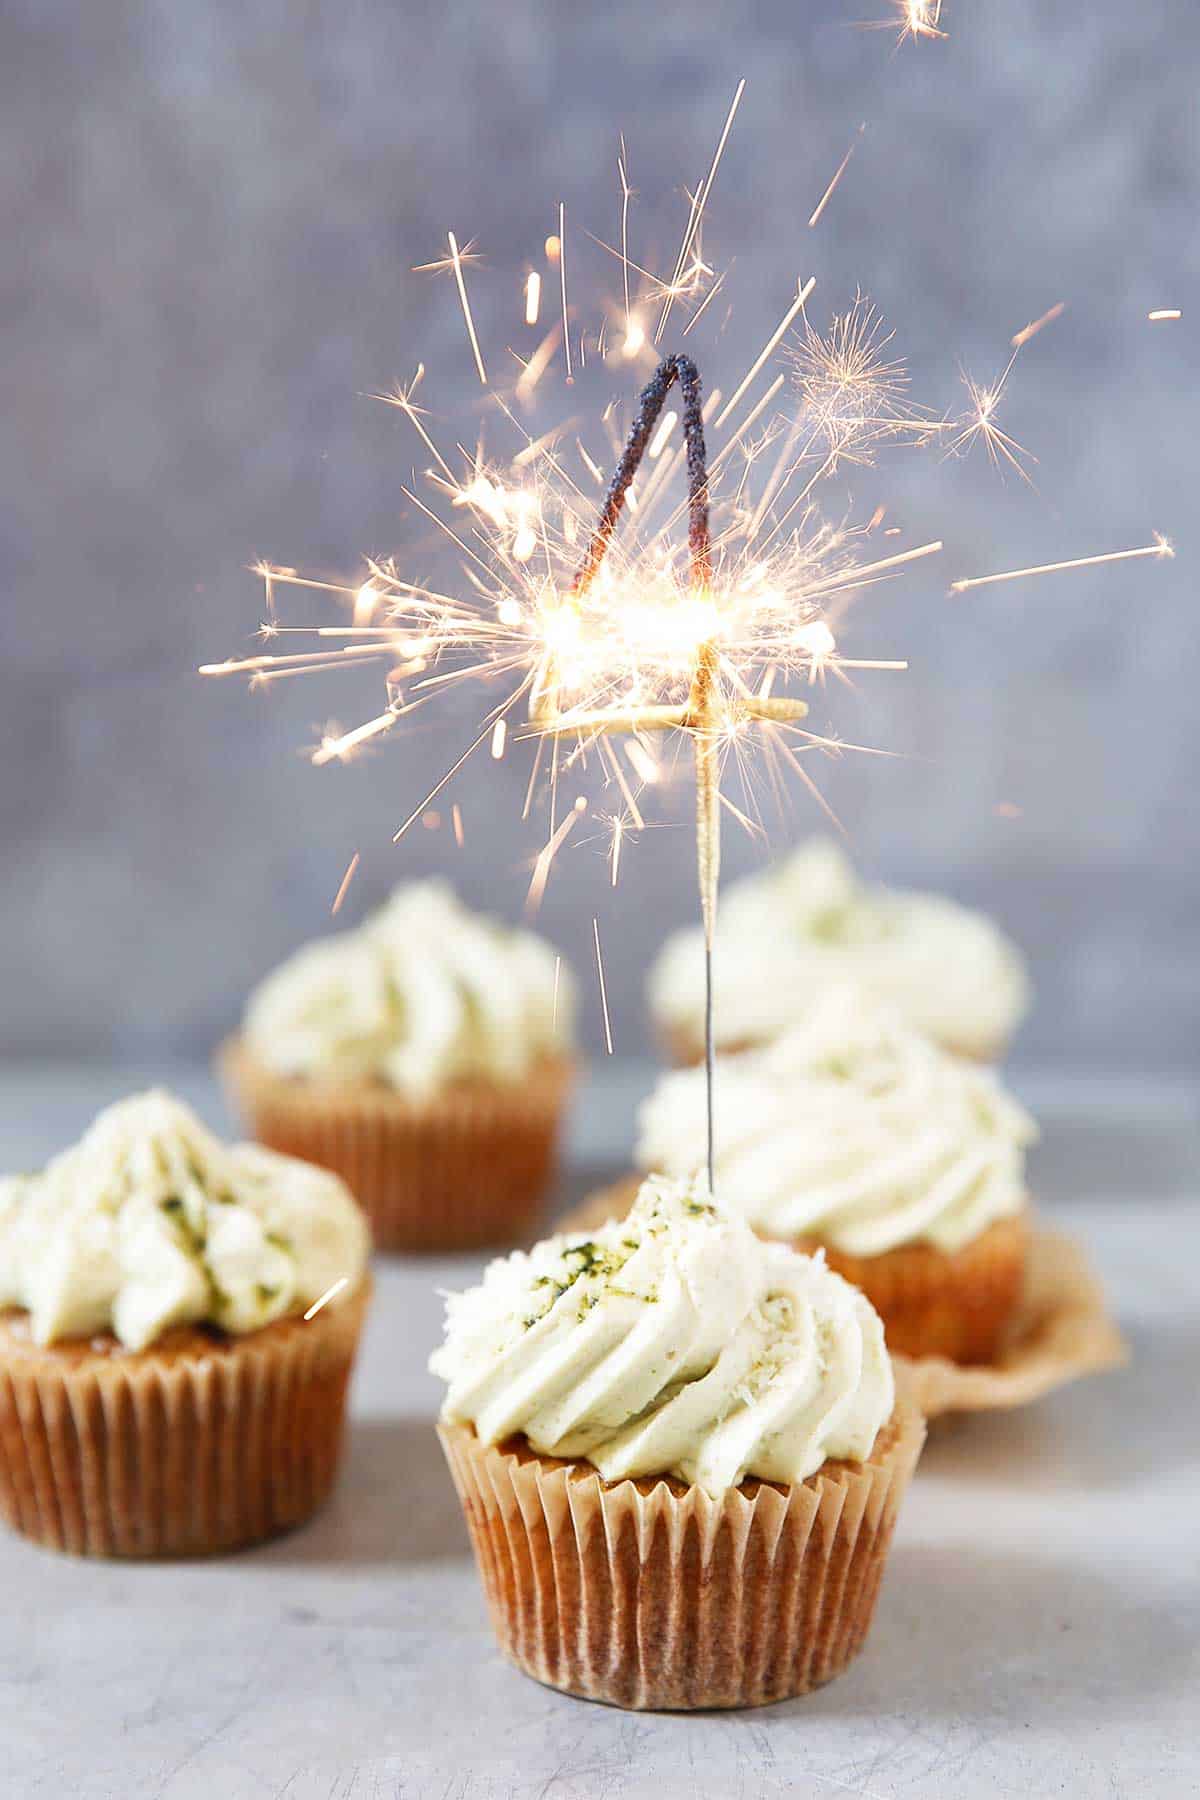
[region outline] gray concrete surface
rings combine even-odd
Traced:
[[[1186,1085],[1057,1079],[1025,1086],[1046,1128],[1033,1178],[1047,1214],[1089,1242],[1133,1346],[1133,1364],[1015,1413],[941,1428],[928,1446],[900,1521],[870,1641],[847,1676],[806,1700],[738,1715],[626,1715],[546,1692],[511,1669],[495,1651],[462,1522],[431,1426],[440,1391],[424,1363],[441,1330],[437,1288],[472,1281],[477,1259],[383,1260],[355,1389],[345,1471],[329,1508],[307,1528],[268,1548],[213,1562],[137,1567],[62,1559],[0,1534],[0,1680],[0,1791],[29,1800],[210,1800],[353,1800],[652,1800],[653,1796],[759,1800],[798,1794],[961,1800],[961,1796],[1162,1800],[1194,1794],[1200,1781],[1195,1715],[1200,1613],[1193,1571],[1200,1470],[1194,1431],[1200,1122]],[[0,1076],[0,1167],[31,1166],[75,1136],[98,1106],[141,1080],[141,1071],[11,1069]],[[649,1072],[607,1064],[580,1099],[563,1199],[622,1166],[632,1103]],[[174,1082],[218,1126],[226,1123],[207,1076],[180,1069]]]

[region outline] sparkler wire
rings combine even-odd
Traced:
[[[599,519],[572,584],[573,594],[584,595],[600,569],[671,387],[678,381],[683,404],[683,429],[687,463],[690,575],[691,591],[700,596],[711,587],[712,569],[707,456],[702,409],[702,383],[694,361],[678,352],[663,359],[641,395],[627,441],[602,503]],[[705,944],[705,1049],[708,1177],[710,1192],[715,1191],[714,1158],[714,1085],[713,956],[720,847],[719,828],[720,812],[717,696],[718,654],[714,642],[701,644],[685,714],[680,720],[693,735],[697,786],[697,850]]]
[[[683,429],[687,455],[689,534],[692,586],[706,589],[711,579],[711,549],[709,519],[707,459],[702,414],[701,378],[693,361],[686,355],[674,354],[664,359],[642,392],[623,452],[604,497],[599,518],[572,585],[572,593],[585,594],[602,564],[635,477],[672,385],[678,380],[683,402]]]

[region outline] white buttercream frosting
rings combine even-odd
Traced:
[[[952,1056],[855,989],[825,989],[806,1006],[794,1028],[762,1049],[718,1060],[714,1090],[717,1193],[759,1230],[784,1238],[812,1237],[849,1254],[871,1256],[916,1241],[954,1252],[998,1219],[1018,1213],[1026,1202],[1024,1151],[1037,1135],[1033,1121],[989,1069]],[[639,1113],[638,1166],[678,1174],[692,1168],[705,1143],[706,1097],[703,1069],[693,1068],[666,1074]]]
[[[174,1325],[207,1322],[236,1335],[254,1331],[285,1315],[303,1312],[345,1276],[347,1285],[327,1303],[337,1304],[355,1290],[366,1266],[370,1243],[364,1216],[340,1179],[324,1170],[254,1145],[224,1145],[178,1100],[158,1089],[125,1100],[101,1112],[80,1142],[52,1160],[41,1173],[0,1181],[0,1306],[27,1310],[33,1339],[42,1344],[110,1331],[131,1350],[142,1350]]]
[[[447,1084],[470,1076],[517,1082],[543,1058],[565,1052],[571,1041],[574,984],[552,949],[536,936],[469,913],[444,882],[425,882],[398,888],[385,905],[357,929],[305,946],[270,975],[251,996],[245,1019],[245,1037],[256,1057],[276,1073],[343,1080],[378,1079],[415,1098],[428,1096]]]
[[[714,1207],[699,1176],[680,1181],[657,1177],[646,1180],[629,1216],[591,1235],[563,1235],[491,1263],[478,1287],[448,1297],[446,1338],[430,1367],[449,1384],[442,1417],[469,1425],[489,1445],[521,1432],[538,1454],[591,1462],[607,1480],[668,1474],[718,1495],[749,1476],[787,1484],[801,1481],[830,1458],[865,1459],[894,1404],[893,1378],[879,1317],[861,1294],[815,1258],[759,1239],[736,1213]]]
[[[863,885],[836,844],[815,839],[764,872],[732,884],[722,901],[717,930],[714,1017],[718,1045],[732,1048],[765,1041],[787,1028],[814,989],[832,983],[853,983],[896,1008],[911,1023],[957,1053],[988,1059],[1000,1053],[1028,1006],[1028,984],[1020,954],[988,918],[945,897]],[[650,1008],[659,1027],[699,1045],[703,1037],[704,984],[703,943],[699,930],[672,935],[653,966],[649,982]]]

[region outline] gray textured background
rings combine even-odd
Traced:
[[[434,403],[460,434],[473,433],[478,394],[446,283],[409,272],[455,228],[487,253],[475,290],[490,360],[502,364],[524,268],[566,199],[578,269],[613,271],[581,235],[616,231],[615,143],[624,129],[638,188],[637,248],[667,258],[681,228],[679,186],[699,177],[738,74],[750,84],[719,184],[705,248],[735,270],[738,313],[702,360],[726,391],[780,312],[798,269],[819,275],[811,316],[822,321],[862,283],[896,325],[920,393],[953,406],[958,362],[983,375],[999,368],[1011,333],[1060,298],[1069,308],[1018,364],[1004,421],[1040,457],[1035,493],[972,462],[909,461],[878,487],[909,530],[946,538],[947,554],[865,604],[855,648],[911,656],[914,670],[820,702],[816,722],[901,751],[903,761],[850,758],[820,774],[870,872],[942,886],[996,909],[1030,950],[1041,999],[1020,1051],[1035,1060],[1158,1065],[1195,1059],[1200,973],[1193,521],[1200,27],[1192,0],[946,0],[947,43],[904,47],[852,25],[884,0],[712,5],[439,4],[0,0],[0,329],[4,400],[0,447],[1,1051],[149,1056],[202,1052],[233,1019],[245,988],[283,951],[321,927],[351,851],[364,858],[344,916],[352,920],[397,877],[448,868],[471,900],[518,912],[539,830],[519,826],[525,754],[458,780],[468,843],[420,830],[392,849],[390,831],[466,739],[470,701],[349,768],[312,771],[299,753],[319,720],[365,716],[375,684],[349,673],[260,695],[194,677],[195,664],[245,645],[259,615],[253,556],[344,572],[358,551],[405,551],[443,579],[451,572],[400,500],[414,454],[397,416],[363,397],[426,360]],[[597,840],[562,857],[541,920],[581,969],[591,1041],[598,1039],[590,920],[600,918],[618,1049],[641,1042],[640,972],[661,934],[694,909],[684,791],[659,811],[678,828],[646,835],[612,895]],[[1154,527],[1174,537],[1180,557],[946,599],[950,576],[1148,541]],[[870,129],[822,226],[803,223],[860,119]],[[815,820],[800,794],[771,830],[776,848]],[[730,833],[728,869],[753,866],[764,851]],[[1182,305],[1182,324],[1148,326],[1148,307]]]

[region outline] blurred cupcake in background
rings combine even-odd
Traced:
[[[592,1234],[561,1235],[490,1265],[480,1286],[449,1298],[446,1339],[430,1365],[449,1384],[439,1432],[464,1509],[499,1645],[527,1674],[568,1692],[627,1708],[750,1707],[806,1692],[840,1673],[860,1648],[869,1627],[899,1503],[920,1452],[924,1421],[895,1383],[879,1320],[862,1296],[816,1259],[758,1240],[738,1215],[716,1208],[698,1183],[647,1180],[627,1218]]]
[[[715,964],[714,1022],[718,1046],[729,1053],[767,1042],[787,1028],[813,992],[830,983],[852,983],[891,1005],[904,1019],[953,1053],[981,1061],[999,1061],[1028,1006],[1028,982],[1020,954],[989,919],[944,897],[863,885],[842,852],[827,840],[813,840],[762,873],[731,884],[721,901]],[[672,1061],[685,1064],[701,1060],[704,1046],[704,965],[702,933],[688,929],[671,937],[654,963],[647,988],[655,1029]]]
[[[831,988],[814,998],[790,1031],[762,1049],[720,1060],[714,1090],[717,1195],[762,1234],[808,1249],[823,1247],[830,1266],[861,1288],[883,1319],[890,1349],[911,1356],[943,1356],[962,1363],[987,1362],[996,1353],[1020,1299],[1029,1232],[1024,1150],[1037,1137],[1034,1122],[989,1070],[950,1055],[857,989]],[[636,1159],[640,1168],[680,1175],[704,1161],[707,1097],[701,1068],[667,1073],[641,1109]]]
[[[370,1290],[367,1222],[342,1183],[325,1172],[251,1145],[225,1146],[171,1095],[154,1090],[101,1112],[83,1139],[37,1174],[0,1182],[0,1510],[10,1525],[44,1545],[88,1555],[173,1556],[224,1550],[261,1540],[306,1520],[331,1490],[340,1454],[346,1393]]]
[[[401,887],[363,926],[305,946],[265,980],[250,998],[241,1034],[222,1048],[220,1062],[230,1095],[259,1141],[341,1174],[369,1215],[378,1247],[412,1251],[454,1250],[516,1241],[534,1229],[555,1169],[558,1136],[572,1079],[573,982],[551,947],[535,936],[469,913],[446,884],[431,882]]]

